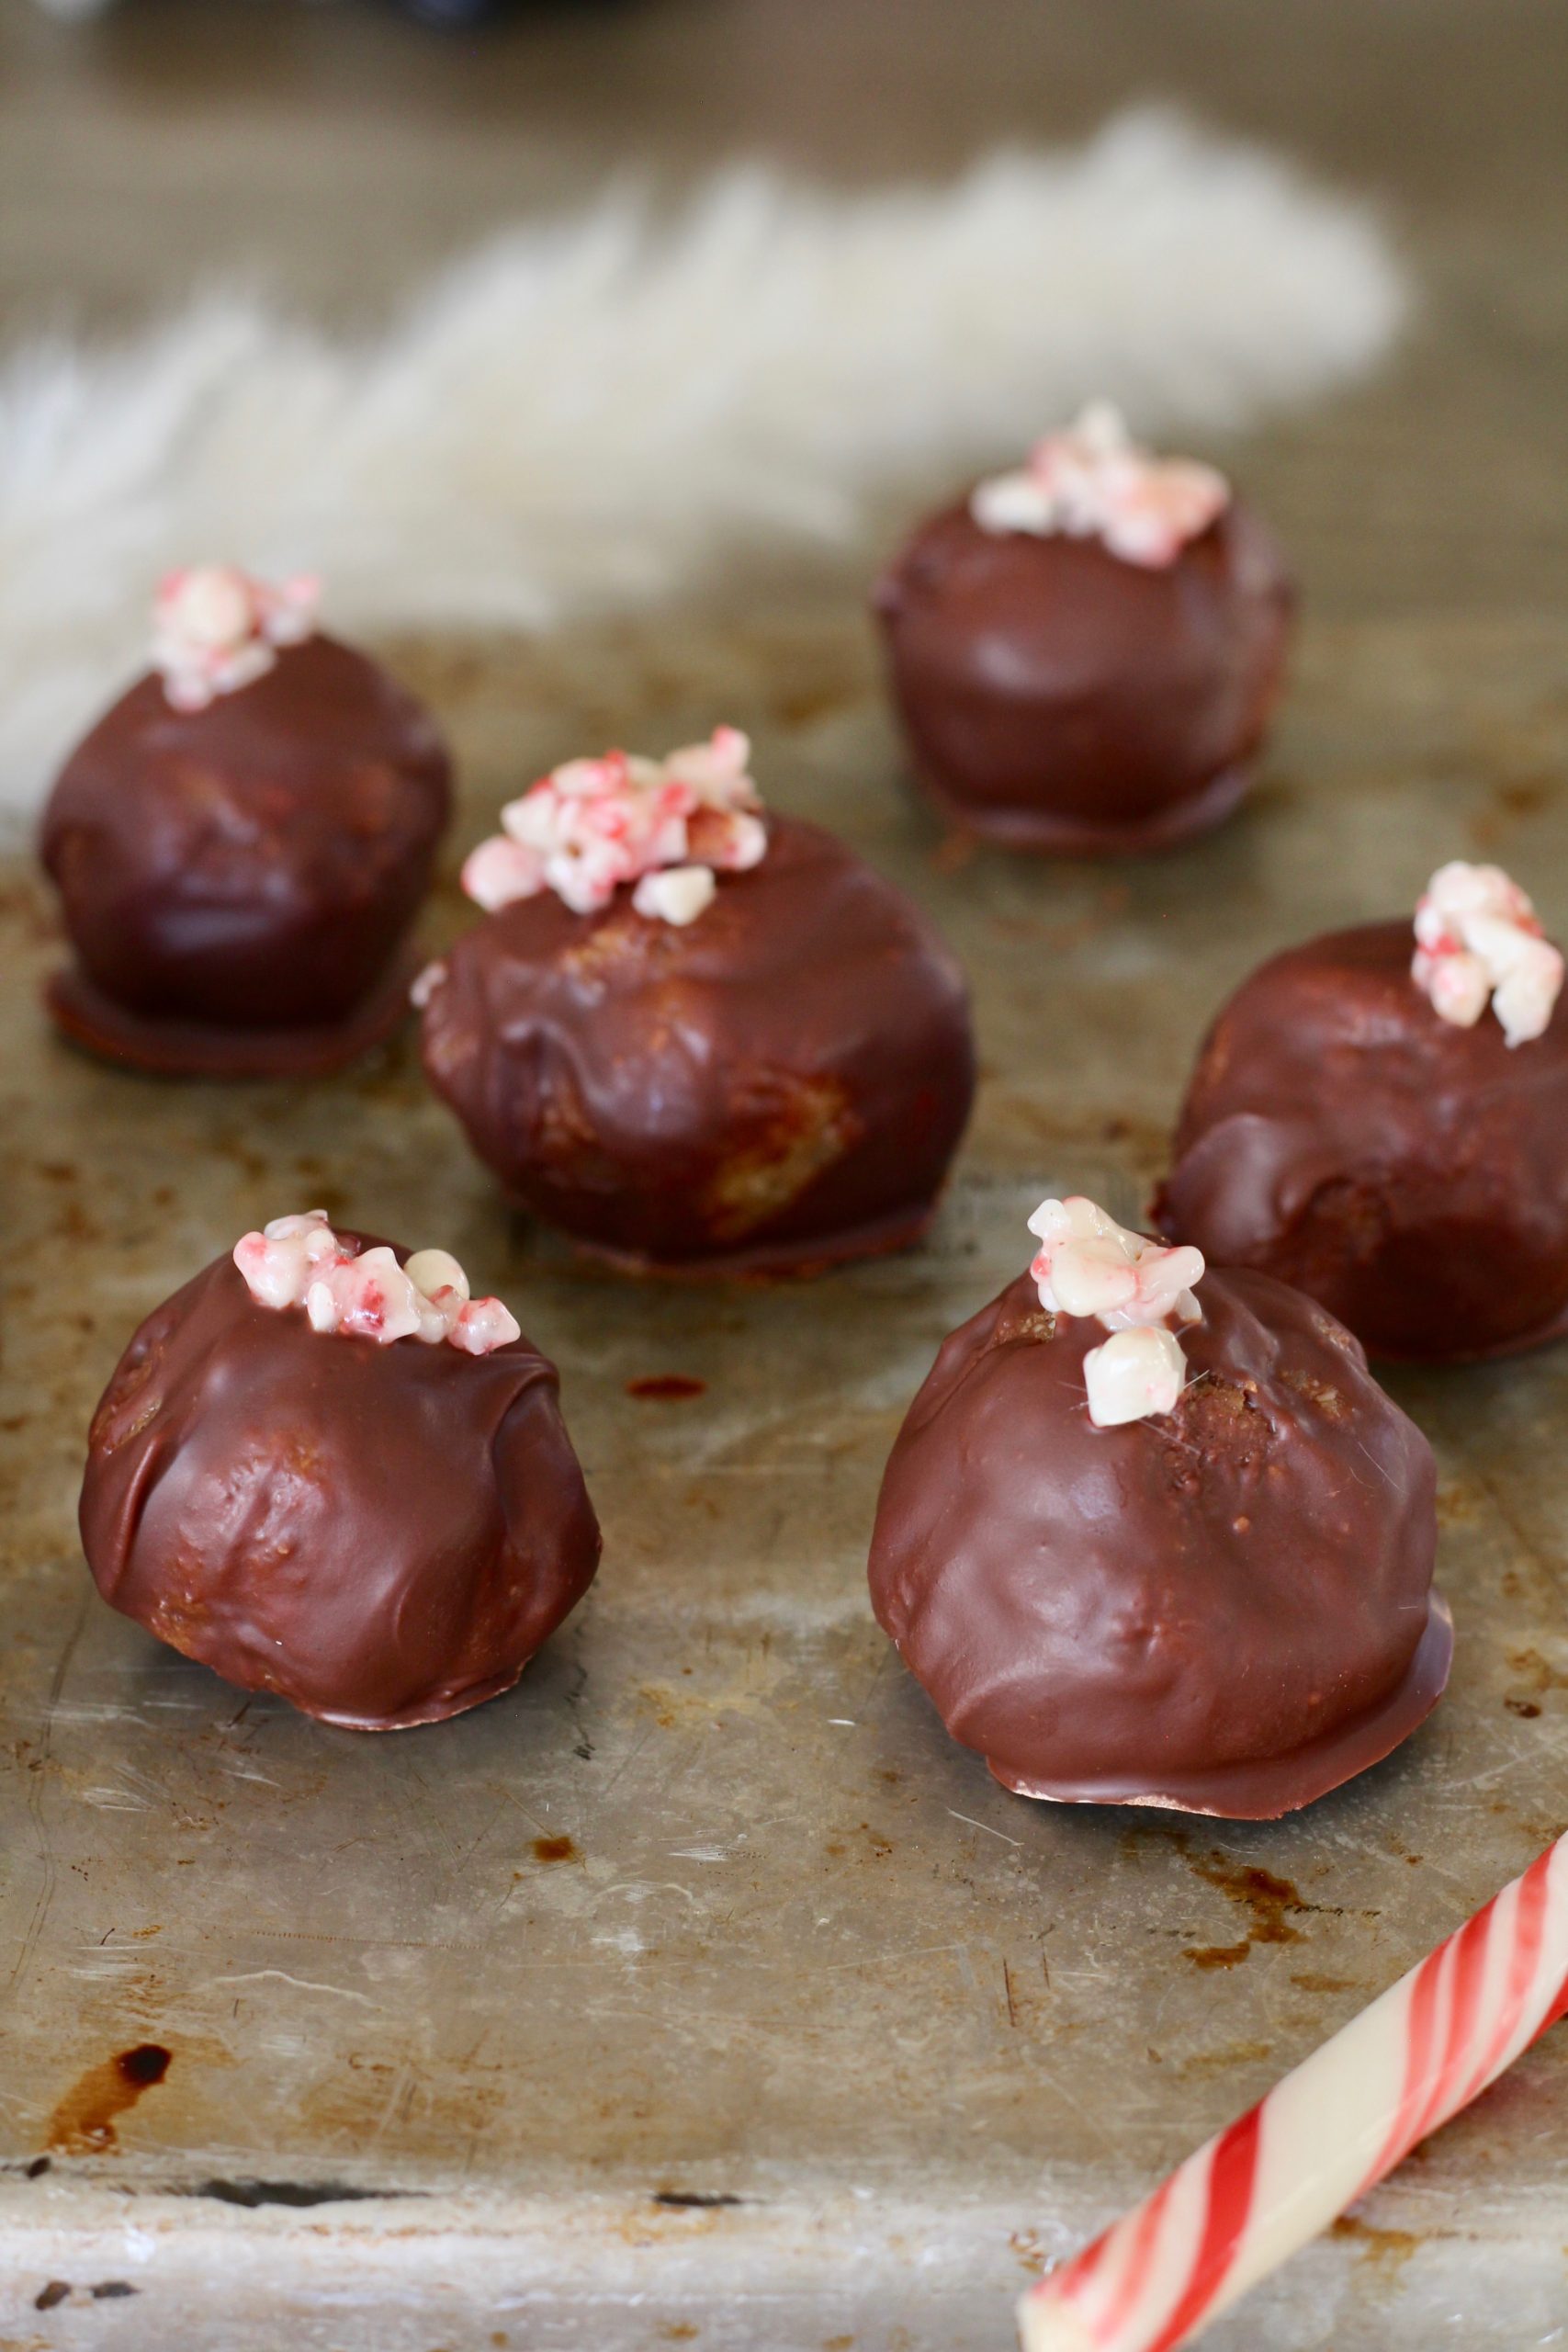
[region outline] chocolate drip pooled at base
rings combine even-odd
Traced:
[[[952,822],[1007,848],[1066,855],[1160,850],[1220,821],[1244,795],[1280,683],[1295,597],[1272,537],[1248,509],[1233,502],[1168,567],[1144,567],[1115,557],[1097,538],[985,529],[960,502],[923,524],[884,573],[874,594],[892,691],[921,788]]]
[[[1555,1337],[1568,1323],[1568,993],[1559,999],[1544,1035],[1511,1048],[1490,1009],[1469,1028],[1442,1019],[1411,977],[1411,926],[1391,922],[1325,935],[1269,960],[1244,982],[1217,1017],[1200,1052],[1176,1132],[1172,1165],[1153,1206],[1159,1229],[1228,1265],[1252,1265],[1309,1292],[1380,1355],[1452,1363],[1512,1351]]]
[[[79,968],[58,989],[62,1026],[81,1044],[143,1068],[224,1076],[223,1035],[235,1032],[234,1075],[275,1068],[325,1066],[341,1028],[344,1061],[391,1024],[398,1009],[383,998],[400,945],[428,887],[450,799],[450,762],[431,718],[376,662],[327,636],[282,648],[265,674],[192,712],[172,708],[159,675],[149,673],[105,715],[65,763],[45,814],[39,848],[58,888]]]
[[[1209,1270],[1197,1291],[1203,1319],[1181,1329],[1189,1383],[1172,1413],[1099,1429],[1088,1414],[1083,1358],[1106,1337],[1097,1319],[1051,1317],[1026,1274],[946,1340],[897,1437],[883,1483],[869,1564],[874,1611],[957,1739],[984,1755],[996,1777],[1021,1793],[1073,1802],[1143,1804],[1240,1818],[1270,1818],[1307,1804],[1385,1756],[1431,1711],[1448,1678],[1452,1625],[1430,1582],[1436,1548],[1435,1468],[1427,1442],[1371,1379],[1359,1344],[1310,1300],[1261,1274]]]
[[[303,1309],[258,1306],[230,1257],[217,1260],[146,1319],[130,1344],[94,1417],[80,1514],[84,1548],[103,1598],[177,1649],[243,1688],[276,1692],[307,1713],[354,1729],[391,1729],[441,1720],[503,1691],[587,1589],[599,1560],[600,1532],[558,1407],[555,1369],[525,1338],[479,1356],[408,1338],[387,1343],[313,1330]]]
[[[965,986],[957,965],[920,910],[833,837],[800,820],[770,819],[768,853],[750,871],[720,874],[714,900],[685,927],[637,914],[626,889],[601,913],[576,915],[547,890],[491,915],[450,950],[423,1013],[425,1069],[512,1198],[589,1250],[633,1271],[800,1272],[914,1239],[927,1224],[969,1114],[976,1075]]]

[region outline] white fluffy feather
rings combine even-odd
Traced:
[[[671,590],[737,533],[847,535],[865,495],[1015,454],[1089,395],[1113,396],[1142,429],[1207,435],[1352,378],[1384,351],[1404,307],[1402,277],[1377,230],[1356,206],[1303,186],[1279,160],[1205,136],[1166,115],[1137,113],[1070,155],[1000,154],[943,188],[841,197],[790,186],[758,169],[726,174],[661,229],[635,192],[615,192],[582,218],[510,232],[441,277],[386,334],[357,345],[288,322],[262,301],[214,296],[116,353],[52,345],[18,352],[0,372],[0,822],[34,808],[63,746],[143,657],[151,591],[163,570],[184,561],[234,558],[267,573],[308,567],[325,574],[329,620],[356,629],[500,624],[528,629]]]

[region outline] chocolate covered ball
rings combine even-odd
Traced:
[[[957,965],[920,910],[836,839],[809,823],[754,819],[765,848],[748,870],[718,872],[694,918],[671,921],[638,910],[643,891],[621,888],[598,910],[577,913],[550,888],[503,907],[457,944],[431,978],[423,1030],[425,1069],[511,1198],[587,1249],[637,1270],[800,1272],[913,1240],[926,1226],[968,1116],[976,1075],[965,986]]]
[[[174,1647],[245,1689],[274,1691],[311,1715],[355,1729],[387,1730],[443,1720],[504,1690],[585,1592],[598,1565],[600,1532],[558,1408],[557,1373],[494,1300],[466,1305],[413,1295],[425,1329],[387,1322],[423,1261],[357,1235],[333,1235],[322,1218],[290,1218],[247,1241],[276,1255],[299,1244],[276,1238],[284,1227],[326,1235],[337,1255],[311,1270],[310,1304],[264,1305],[230,1256],[211,1263],[145,1320],[126,1350],[94,1418],[80,1515],[85,1554],[104,1599]],[[444,1313],[457,1337],[430,1335]]]
[[[1149,1804],[1237,1818],[1269,1818],[1307,1804],[1388,1754],[1430,1711],[1447,1680],[1452,1627],[1431,1583],[1436,1538],[1433,1458],[1424,1437],[1372,1381],[1358,1341],[1314,1303],[1261,1273],[1208,1271],[1196,1290],[1201,1317],[1180,1330],[1187,1376],[1170,1409],[1102,1427],[1089,1418],[1088,1358],[1107,1341],[1097,1318],[1048,1313],[1026,1274],[946,1340],[897,1437],[882,1487],[869,1566],[874,1612],[958,1740],[984,1755],[997,1779],[1020,1793],[1070,1802]]]
[[[1126,446],[1106,461],[1082,454],[1082,427],[1041,445],[1032,473],[1000,477],[923,523],[885,572],[874,595],[891,687],[918,781],[940,812],[955,825],[1010,849],[1074,855],[1160,850],[1220,821],[1243,797],[1280,687],[1293,608],[1292,588],[1274,540],[1252,511],[1233,497],[1201,500],[1178,518],[1192,527],[1137,536],[1131,524],[1164,519],[1165,474],[1207,476],[1207,469],[1157,466]],[[1067,495],[1049,485],[1066,450],[1072,463]]]
[[[1377,1352],[1394,1358],[1456,1361],[1508,1351],[1551,1339],[1568,1326],[1568,1005],[1557,1000],[1542,1033],[1512,1045],[1493,1011],[1464,1025],[1442,1017],[1413,977],[1410,924],[1392,922],[1335,933],[1278,956],[1250,976],[1221,1012],[1201,1050],[1177,1127],[1172,1165],[1154,1205],[1157,1224],[1221,1262],[1260,1269],[1309,1293]]]
[[[106,714],[67,761],[47,806],[41,856],[58,888],[76,964],[51,988],[51,1009],[67,1035],[109,1057],[156,1070],[220,1076],[300,1073],[335,1066],[389,1031],[405,1015],[408,970],[398,953],[428,887],[450,799],[448,756],[429,714],[367,655],[321,633],[265,649],[266,664],[194,707],[172,701],[169,674],[150,672]]]

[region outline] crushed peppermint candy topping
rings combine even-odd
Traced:
[[[1100,538],[1112,556],[1147,569],[1166,569],[1177,560],[1185,545],[1203,533],[1230,502],[1229,485],[1216,469],[1193,460],[1157,458],[1132,440],[1119,411],[1100,401],[1086,406],[1072,425],[1038,442],[1023,468],[983,481],[971,495],[970,511],[982,528],[991,532]]]
[[[1564,976],[1564,957],[1544,938],[1530,899],[1500,867],[1453,861],[1436,871],[1416,906],[1412,976],[1442,1020],[1460,1026],[1474,1026],[1490,1002],[1510,1048],[1540,1036],[1548,1026]]]
[[[1187,1382],[1186,1362],[1177,1335],[1165,1326],[1145,1326],[1118,1331],[1083,1358],[1089,1417],[1097,1427],[1111,1427],[1172,1411]]]
[[[302,1306],[315,1331],[369,1339],[382,1345],[411,1336],[431,1345],[445,1341],[472,1355],[485,1355],[520,1337],[520,1326],[498,1298],[471,1299],[467,1275],[453,1256],[442,1250],[422,1250],[400,1267],[393,1250],[382,1244],[362,1250],[334,1234],[324,1212],[319,1210],[273,1220],[262,1232],[247,1233],[234,1248],[232,1258],[256,1304],[276,1309]]]
[[[1172,1410],[1186,1381],[1185,1361],[1170,1319],[1186,1325],[1202,1318],[1193,1288],[1206,1271],[1202,1253],[1191,1246],[1170,1248],[1122,1227],[1089,1199],[1076,1196],[1045,1200],[1027,1223],[1043,1245],[1029,1267],[1043,1307],[1053,1315],[1096,1318],[1112,1337],[1084,1358],[1089,1417],[1100,1428]]]
[[[265,675],[276,663],[277,648],[303,641],[314,632],[321,584],[314,576],[299,575],[273,586],[231,565],[210,565],[176,571],[162,582],[154,603],[152,661],[164,678],[165,696],[174,708],[191,713]]]
[[[706,743],[681,747],[660,762],[618,752],[565,763],[502,810],[502,832],[476,846],[463,867],[463,888],[489,913],[552,888],[575,913],[602,911],[624,884],[637,884],[632,903],[639,914],[680,926],[695,920],[715,897],[715,871],[744,871],[759,864],[768,845],[760,797],[749,772],[750,741],[739,729],[720,725]]]

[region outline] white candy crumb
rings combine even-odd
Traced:
[[[1099,1427],[1111,1427],[1172,1411],[1187,1381],[1185,1360],[1177,1336],[1165,1326],[1144,1326],[1118,1331],[1085,1356],[1084,1367],[1089,1418]]]
[[[633,904],[637,913],[680,927],[687,926],[705,910],[716,895],[716,882],[712,870],[705,866],[688,865],[662,869],[641,876],[633,893]]]

